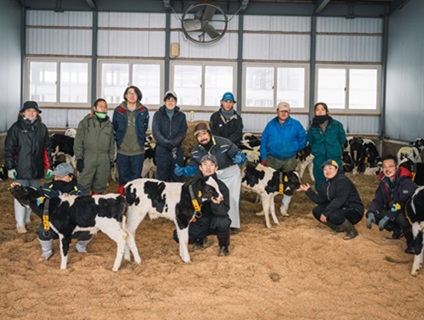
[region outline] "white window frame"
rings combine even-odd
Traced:
[[[305,113],[309,112],[309,99],[310,65],[307,63],[249,63],[243,63],[243,104],[242,111],[247,112],[270,112],[274,113],[277,105],[281,101],[277,100],[277,91],[276,84],[278,68],[304,68],[305,72],[304,95],[304,108],[292,108],[292,112],[297,113]],[[252,67],[261,68],[273,68],[274,73],[273,94],[273,105],[270,107],[252,107],[246,106],[247,96],[247,69]]]
[[[98,59],[97,64],[97,86],[96,90],[100,98],[103,96],[102,87],[102,74],[103,64],[119,64],[128,65],[129,71],[129,78],[128,83],[126,87],[133,85],[137,86],[141,91],[143,95],[141,102],[143,103],[145,91],[144,93],[142,87],[133,82],[133,65],[138,64],[142,64],[146,65],[151,64],[160,66],[160,89],[159,100],[156,104],[149,103],[145,105],[150,109],[148,110],[154,110],[158,108],[164,104],[162,98],[164,94],[164,61],[158,60],[130,59],[132,60],[110,59]],[[123,96],[125,89],[125,87],[122,91],[122,101],[124,100]]]
[[[181,109],[187,111],[193,110],[194,111],[216,111],[217,107],[219,107],[222,96],[225,92],[233,92],[237,101],[236,93],[237,87],[237,62],[219,61],[192,61],[171,61],[170,66],[170,90],[173,90],[174,86],[175,72],[175,66],[189,65],[193,66],[197,66],[201,67],[202,72],[201,77],[201,82],[199,85],[201,88],[201,105],[183,105],[177,104]],[[206,88],[205,81],[205,71],[206,67],[210,67],[213,66],[233,67],[233,73],[232,75],[233,79],[233,87],[226,90],[219,96],[216,97],[216,104],[212,105],[205,105],[205,92]],[[180,93],[176,92],[177,96]]]
[[[92,64],[91,59],[87,58],[71,58],[49,57],[26,57],[25,60],[25,85],[24,94],[25,100],[30,100],[30,65],[32,62],[49,63],[56,63],[57,67],[56,80],[56,102],[51,102],[37,101],[40,105],[44,106],[61,107],[75,107],[86,108],[87,106],[91,106],[92,102],[91,94],[92,78]],[[82,103],[68,102],[60,102],[61,72],[60,63],[86,63],[88,69],[87,78],[87,102]]]
[[[319,69],[342,69],[346,70],[345,95],[345,104],[343,109],[331,109],[331,105],[329,103],[329,108],[332,113],[341,114],[350,114],[354,115],[363,114],[376,115],[381,113],[381,107],[382,73],[382,69],[381,65],[373,64],[360,65],[350,64],[316,64],[315,83],[315,96],[318,103],[319,96],[318,94],[319,80]],[[376,109],[350,109],[349,106],[349,73],[350,70],[361,70],[360,69],[377,70],[377,76]]]

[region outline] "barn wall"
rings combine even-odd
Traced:
[[[395,13],[390,17],[389,24],[386,99],[386,107],[384,132],[386,138],[397,140],[411,141],[418,137],[424,137],[424,131],[423,127],[424,119],[424,41],[423,33],[424,27],[424,20],[422,17],[424,10],[424,1],[416,0],[408,2],[403,8]]]

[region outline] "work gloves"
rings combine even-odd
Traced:
[[[84,160],[82,159],[78,159],[77,162],[77,171],[81,173],[83,171],[84,167]]]
[[[195,176],[198,172],[199,171],[198,167],[194,166],[191,166],[181,167],[177,164],[176,163],[174,171],[175,175],[179,176],[180,177],[188,177]]]

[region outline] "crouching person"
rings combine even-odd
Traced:
[[[229,190],[224,183],[216,178],[216,172],[218,169],[218,162],[216,156],[211,154],[208,154],[202,157],[199,168],[203,176],[209,176],[214,175],[218,183],[222,196],[219,198],[213,198],[210,200],[203,202],[199,216],[189,225],[189,243],[194,243],[196,248],[203,249],[205,246],[207,240],[207,236],[213,234],[217,236],[219,247],[218,255],[229,256],[230,230],[231,220],[228,215],[230,204]],[[178,237],[176,232],[174,229],[174,238],[178,243]]]
[[[412,196],[417,188],[417,185],[411,180],[412,174],[408,169],[401,167],[397,167],[397,158],[393,155],[387,155],[382,162],[382,173],[380,176],[380,183],[375,193],[375,195],[366,214],[367,220],[366,225],[371,230],[373,222],[379,226],[380,231],[385,230],[393,232],[392,239],[398,239],[404,236],[407,243],[406,253],[414,254],[414,242],[411,225],[405,215],[405,205]]]
[[[328,160],[322,165],[325,181],[320,186],[317,194],[310,188],[309,184],[302,184],[298,190],[305,191],[307,196],[315,203],[319,205],[313,209],[313,214],[316,219],[322,223],[326,224],[331,229],[335,232],[347,232],[343,239],[349,240],[354,238],[359,234],[354,226],[362,219],[364,212],[364,207],[354,183],[345,176],[343,172],[338,170],[338,165],[336,161],[332,160]]]
[[[44,184],[37,189],[41,196],[36,200],[41,203],[46,201],[46,199],[51,199],[63,195],[71,195],[78,196],[87,195],[87,191],[85,187],[78,183],[76,178],[74,176],[74,170],[69,163],[60,163],[52,173],[53,177],[53,181]],[[42,250],[41,258],[47,260],[53,255],[53,239],[57,239],[58,235],[54,231],[49,228],[45,227],[43,223],[41,223],[36,231]],[[81,231],[76,233],[72,236],[77,239],[76,248],[78,252],[86,252],[86,248],[92,237],[92,236],[89,232]],[[13,187],[20,184],[15,182],[9,187]]]

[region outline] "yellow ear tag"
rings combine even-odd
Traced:
[[[201,211],[201,208],[197,200],[198,199],[194,199],[192,200],[192,204],[193,206],[195,211]]]
[[[284,185],[285,184],[281,183],[279,185],[279,194],[283,194],[284,190]]]
[[[367,164],[368,162],[368,157],[365,157],[364,160],[364,164]]]
[[[416,173],[414,172],[412,172],[412,179],[410,180],[415,181],[415,179]]]
[[[201,198],[202,197],[202,193],[199,189],[198,196],[198,198]]]
[[[288,182],[288,177],[286,175],[284,178],[284,182]]]
[[[45,214],[43,214],[43,226],[44,230],[48,230],[50,229],[49,222],[49,216]]]

